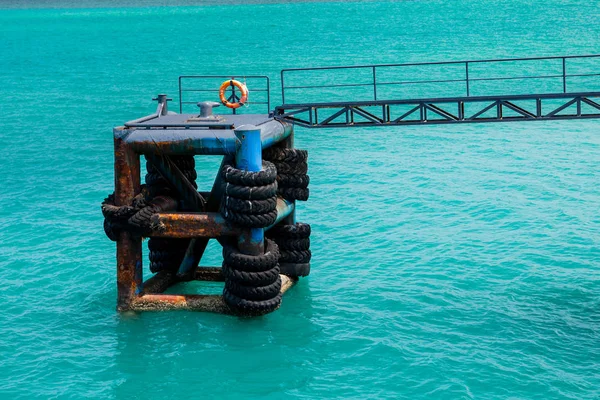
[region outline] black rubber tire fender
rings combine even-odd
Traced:
[[[264,214],[255,215],[251,214],[247,214],[235,212],[229,210],[222,205],[221,209],[221,213],[226,220],[240,226],[254,228],[263,228],[271,225],[275,223],[278,214],[276,209]]]
[[[310,275],[310,263],[281,263],[280,266],[280,273],[284,275],[288,276],[292,278],[304,277]]]
[[[308,175],[300,175],[282,174],[277,176],[278,183],[279,189],[288,188],[298,188],[302,189],[307,188],[310,182],[310,179]]]
[[[294,239],[295,238],[306,238],[310,237],[311,233],[311,225],[304,223],[298,222],[295,224],[279,224],[270,229],[267,234],[270,236],[286,238]]]
[[[271,147],[263,151],[263,158],[270,161],[279,162],[284,162],[288,164],[295,164],[307,161],[308,156],[308,152],[305,150],[297,149],[281,148]]]
[[[270,198],[263,200],[244,200],[233,197],[228,196],[224,196],[222,202],[225,208],[231,211],[247,214],[263,214],[268,213],[276,209],[277,203],[277,198],[274,196]]]
[[[170,187],[170,185],[167,180],[163,178],[161,174],[157,172],[154,172],[146,174],[145,179],[146,184],[150,186],[162,186],[166,185]],[[197,172],[194,170],[183,170],[183,174],[190,183],[197,189],[196,178],[197,180]]]
[[[108,219],[104,219],[104,223],[103,225],[104,231],[107,236],[111,241],[115,241],[116,242],[118,240],[119,232],[114,226]]]
[[[252,272],[238,270],[229,266],[224,261],[222,270],[226,280],[233,280],[248,286],[266,286],[276,281],[279,276],[280,270],[279,265],[266,271]]]
[[[246,200],[264,200],[276,196],[278,186],[276,181],[270,184],[262,186],[243,186],[226,183],[224,187],[224,195],[236,198]]]
[[[223,290],[223,298],[226,304],[228,304],[233,309],[248,315],[259,315],[271,312],[277,309],[280,306],[282,297],[280,293],[275,297],[271,299],[259,301],[255,301],[243,299],[231,293],[226,289]]]
[[[296,250],[286,251],[281,250],[280,253],[279,263],[309,263],[311,259],[312,255],[311,250],[294,251]]]
[[[228,246],[223,246],[223,254],[224,262],[234,269],[247,272],[258,272],[271,270],[277,266],[279,257],[279,252],[278,247],[274,241],[267,239],[265,241],[265,250],[264,254],[256,256],[244,254],[233,248]]]
[[[276,281],[266,286],[248,286],[232,280],[228,280],[225,284],[225,288],[232,294],[243,299],[257,301],[275,298],[280,292],[282,284],[281,278],[279,275]]]
[[[253,172],[239,169],[229,164],[225,164],[221,171],[221,175],[224,180],[232,184],[243,186],[262,186],[270,184],[275,181],[277,174],[277,170],[274,164],[268,161],[262,161],[262,171]]]
[[[309,188],[279,188],[278,193],[284,198],[290,200],[295,200],[304,201],[308,200],[309,196]]]
[[[295,238],[291,239],[287,238],[280,238],[274,237],[274,239],[281,251],[302,251],[310,249],[310,238]]]
[[[302,175],[308,173],[308,166],[307,162],[302,162],[294,164],[290,164],[282,162],[278,163],[274,163],[278,174],[287,174]]]

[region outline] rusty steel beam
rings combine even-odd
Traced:
[[[117,243],[117,289],[118,293],[117,307],[119,311],[129,310],[135,298],[142,291],[142,239],[126,231],[121,231]],[[140,157],[127,145],[126,140],[129,132],[116,128],[114,132],[114,144],[115,192],[115,206],[131,205],[134,197],[140,192]]]
[[[174,274],[170,272],[166,271],[160,271],[144,282],[143,287],[143,294],[155,294],[162,293],[175,283],[178,282]]]
[[[235,236],[239,235],[241,228],[231,225],[224,219],[220,213],[214,212],[193,213],[179,212],[174,212],[170,213],[162,213],[154,214],[151,219],[151,225],[156,228],[148,235],[152,237],[177,238],[177,239],[192,238],[215,238],[223,236]]]
[[[127,140],[134,150],[141,154],[186,155],[235,155],[239,142],[231,129],[169,129],[152,129],[130,128],[131,135],[129,135]],[[292,129],[292,124],[286,121],[281,121],[265,118],[265,121],[256,121],[261,130],[261,136],[262,148],[267,148],[284,139],[289,135]]]
[[[206,239],[239,236],[243,228],[231,224],[224,219],[220,213],[214,212],[192,213],[182,212],[155,213],[151,218],[151,224],[155,229],[147,236],[154,237],[175,238],[179,239],[190,238],[202,238]],[[274,225],[291,214],[295,207],[294,203],[279,197],[277,199],[277,207],[278,215]],[[268,226],[265,230],[271,229]]]
[[[131,310],[140,311],[158,311],[177,310],[200,311],[231,315],[240,315],[240,313],[229,307],[224,301],[221,295],[188,295],[166,294],[146,294],[135,298],[130,307]],[[283,294],[296,283],[296,280],[285,275],[281,275],[282,282],[281,293]]]
[[[203,281],[225,282],[225,278],[222,272],[222,268],[218,267],[198,267],[195,271],[194,280]]]

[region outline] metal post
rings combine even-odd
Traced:
[[[374,99],[376,102],[377,98],[377,94],[376,79],[376,68],[374,65],[372,68],[373,82]]]
[[[280,74],[281,78],[281,88],[282,104],[285,104],[285,90],[284,75],[284,71],[282,70]]]
[[[562,57],[562,64],[563,82],[563,93],[566,93],[566,61],[565,57]]]
[[[180,76],[178,80],[179,82],[179,113],[182,114],[182,107],[183,103],[182,94],[182,77]]]
[[[117,288],[118,292],[117,309],[120,311],[129,310],[134,299],[142,291],[142,242],[140,237],[134,237],[130,232],[124,231],[119,234],[117,245]],[[134,197],[140,190],[140,164],[139,155],[133,152],[126,144],[123,136],[115,136],[114,144],[115,150],[115,205],[119,206],[130,205]]]
[[[469,68],[468,70],[469,63],[467,62],[465,62],[466,83],[466,87],[467,97],[471,96],[470,95],[469,78]]]
[[[243,125],[233,131],[239,142],[236,154],[236,165],[238,169],[256,172],[260,171],[262,167],[262,154],[261,129],[253,125]],[[238,238],[238,247],[241,252],[251,255],[259,255],[264,253],[264,228],[251,228],[244,231]]]

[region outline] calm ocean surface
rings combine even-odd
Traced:
[[[0,2],[0,356],[0,399],[62,398],[236,398],[291,398],[600,399],[600,121],[584,121],[333,130],[296,129],[296,146],[310,150],[311,199],[299,205],[298,220],[312,224],[313,273],[286,295],[280,311],[252,320],[206,314],[178,312],[120,315],[115,312],[115,245],[104,236],[99,203],[113,188],[112,127],[154,111],[153,95],[165,91],[177,100],[177,77],[184,74],[271,74],[277,104],[278,70],[290,67],[600,53],[600,10],[594,1],[446,1],[344,2],[189,6],[121,8],[81,8],[81,2]],[[198,160],[200,187],[209,189],[219,159]],[[219,265],[220,249],[213,243],[203,265]],[[176,290],[207,290],[205,285],[195,283]]]

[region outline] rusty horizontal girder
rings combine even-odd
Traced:
[[[148,236],[153,237],[178,238],[214,238],[228,236],[237,236],[241,234],[242,229],[227,222],[220,213],[212,212],[201,212],[195,213],[185,212],[155,213],[151,219],[151,223],[154,229]],[[295,204],[280,197],[277,200],[277,208],[278,214],[275,224],[288,215],[294,210]]]
[[[145,294],[134,299],[129,309],[136,311],[158,311],[177,310],[200,311],[234,315],[240,314],[229,307],[224,301],[222,295],[191,295],[169,294]],[[281,275],[282,282],[281,291],[282,294],[292,287],[297,281],[285,275]]]
[[[148,236],[155,237],[176,238],[180,239],[187,238],[213,238],[225,236],[234,236],[239,235],[241,229],[228,223],[219,212],[200,212],[196,213],[176,212],[164,213],[154,214],[151,219],[152,225],[157,228]]]

